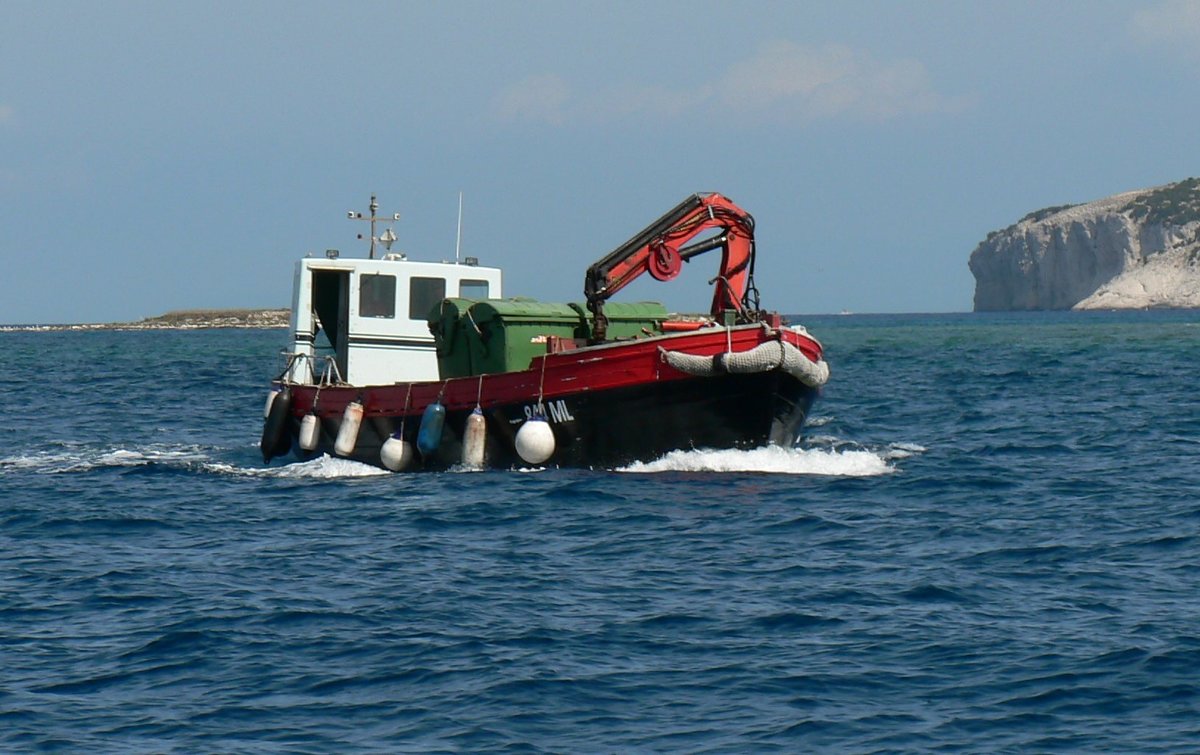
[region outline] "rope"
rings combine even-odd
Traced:
[[[337,365],[335,357],[326,357],[327,363],[336,379],[337,384],[346,384],[340,373],[340,370]]]
[[[404,438],[405,425],[407,418],[407,413],[409,409],[412,389],[412,385],[411,381],[408,385],[404,407],[402,414],[402,419],[400,431],[401,440]]]
[[[281,381],[290,371],[297,358],[305,356],[299,353],[292,353],[289,354],[283,369],[275,379],[277,381]]]
[[[482,392],[483,374],[480,374],[478,383],[476,408],[481,408],[481,398]]]
[[[474,319],[471,310],[473,307],[466,310],[466,315],[472,327],[478,335],[482,337],[483,333],[482,331]]]
[[[543,401],[544,391],[544,381],[546,362],[549,355],[542,355],[541,368],[539,383],[538,408],[539,413],[544,413]]]
[[[330,385],[344,384],[334,357],[322,357],[325,361],[325,368],[319,383],[327,386]],[[308,358],[314,361],[318,358],[313,356]]]

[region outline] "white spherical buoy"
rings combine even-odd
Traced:
[[[380,453],[381,461],[386,468],[394,472],[402,471],[409,466],[412,461],[414,453],[412,444],[402,438],[398,434],[394,434],[383,443]]]
[[[535,416],[527,420],[517,432],[515,440],[516,451],[523,460],[531,464],[542,464],[552,456],[555,450],[555,439],[548,422],[542,417]]]
[[[311,451],[317,448],[319,441],[319,421],[317,416],[312,413],[308,413],[302,420],[299,433],[299,444],[302,449],[306,451]]]

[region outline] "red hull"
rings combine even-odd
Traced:
[[[314,411],[321,423],[321,441],[311,454],[330,453],[346,405],[357,399],[363,406],[363,425],[352,458],[379,466],[379,447],[388,436],[403,430],[405,439],[415,440],[421,413],[437,400],[447,409],[446,430],[438,451],[417,464],[426,468],[447,468],[461,459],[461,435],[466,416],[478,405],[483,409],[488,424],[487,465],[503,467],[522,464],[512,448],[513,435],[541,400],[559,446],[547,465],[608,466],[638,459],[650,460],[677,448],[745,446],[794,442],[818,389],[778,370],[741,374],[693,375],[676,369],[665,361],[662,350],[702,357],[742,353],[766,343],[782,341],[796,347],[813,364],[822,360],[819,342],[797,330],[750,325],[730,329],[712,328],[545,354],[524,371],[408,384],[328,387],[289,385],[292,397],[285,429],[291,444],[281,438],[268,456],[278,454],[289,445],[301,455],[296,439],[302,417]]]

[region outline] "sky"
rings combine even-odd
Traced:
[[[585,268],[691,193],[717,190],[755,216],[759,287],[764,307],[790,313],[970,311],[974,287],[967,257],[986,235],[1043,206],[1080,202],[1200,175],[1200,0],[900,2],[515,1],[393,2],[72,2],[5,0],[0,10],[0,324],[132,321],[178,309],[288,306],[294,261],[308,252],[366,253],[347,210],[365,211],[373,192],[383,213],[400,213],[396,248],[419,260],[454,258],[459,192],[463,193],[462,252],[505,270],[505,293],[554,301],[581,300]],[[694,259],[675,282],[637,281],[617,300],[659,299],[675,310],[706,310],[716,253]]]

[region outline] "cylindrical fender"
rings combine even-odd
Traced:
[[[363,416],[363,404],[358,401],[353,401],[346,406],[334,445],[335,453],[342,456],[348,456],[353,453],[356,443]]]
[[[272,385],[271,389],[268,393],[264,406],[263,419],[265,420],[269,417],[271,408],[275,400],[282,391],[284,389],[279,385]]]
[[[486,441],[486,420],[480,408],[476,407],[467,418],[464,433],[462,452],[462,465],[469,468],[482,468],[484,464]]]
[[[290,448],[290,439],[288,435],[288,423],[292,402],[292,392],[286,385],[271,403],[270,410],[264,422],[260,445],[264,462],[269,462],[272,458],[285,454]]]
[[[425,408],[418,431],[417,447],[423,457],[428,458],[434,455],[440,446],[443,427],[446,415],[446,409],[441,403],[436,401]]]
[[[298,440],[300,448],[305,451],[312,451],[316,449],[319,444],[320,436],[320,425],[318,417],[315,413],[310,412],[302,419],[300,427]]]

